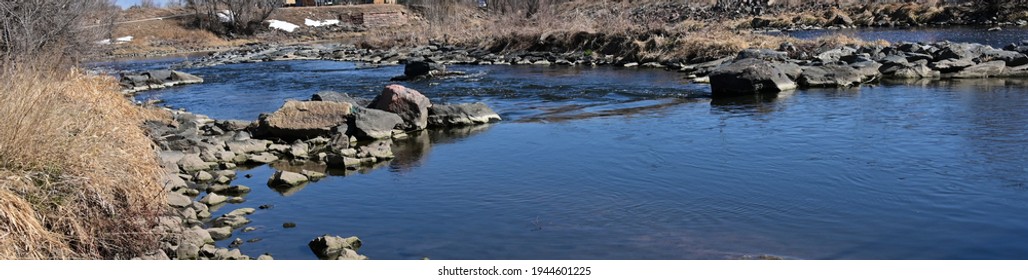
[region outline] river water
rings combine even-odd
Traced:
[[[243,204],[221,207],[214,216],[241,207],[274,206],[250,216],[257,231],[233,234],[244,240],[261,239],[239,247],[247,255],[270,253],[277,259],[314,259],[306,243],[318,235],[360,236],[365,245],[359,252],[375,259],[732,259],[765,254],[800,259],[1028,259],[1028,143],[1028,80],[979,80],[879,85],[845,90],[803,90],[771,96],[711,101],[707,85],[689,84],[676,72],[648,69],[518,66],[451,66],[467,76],[403,84],[421,91],[435,102],[487,102],[505,121],[488,126],[420,133],[394,144],[396,159],[375,169],[358,172],[330,172],[333,176],[301,188],[284,190],[265,187],[274,169],[269,165],[243,171],[235,182],[255,188]],[[401,66],[365,68],[353,63],[325,61],[294,61],[220,66],[186,70],[204,77],[207,83],[142,93],[139,100],[161,99],[165,104],[218,118],[252,120],[261,113],[274,111],[287,99],[305,99],[318,90],[333,90],[371,98],[403,70]],[[282,228],[284,222],[297,223],[296,228]]]

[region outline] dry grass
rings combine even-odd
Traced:
[[[0,259],[111,259],[135,257],[156,247],[158,236],[151,232],[156,215],[163,210],[163,192],[158,179],[161,174],[152,143],[144,134],[140,126],[143,117],[138,109],[118,92],[114,80],[86,75],[76,71],[65,73],[22,66],[11,66],[0,72],[0,114],[8,118],[0,124]]]

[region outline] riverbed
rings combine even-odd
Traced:
[[[435,103],[485,102],[505,119],[492,125],[417,133],[394,143],[395,160],[362,171],[328,170],[329,178],[293,189],[268,189],[266,181],[276,169],[295,169],[287,165],[260,166],[241,172],[234,182],[255,188],[241,205],[227,205],[212,212],[216,216],[240,207],[269,206],[251,216],[253,232],[236,232],[233,237],[252,241],[238,247],[247,255],[270,253],[277,259],[315,259],[306,242],[319,235],[361,236],[364,245],[359,252],[374,259],[731,259],[765,256],[803,259],[1028,259],[1028,225],[1023,216],[1028,210],[1028,79],[988,79],[883,83],[858,88],[798,90],[780,94],[711,100],[708,85],[688,83],[680,73],[654,69],[572,66],[457,66],[449,66],[465,75],[401,84],[421,91]],[[206,79],[205,83],[137,94],[138,101],[159,100],[165,105],[221,119],[254,120],[262,113],[275,111],[287,99],[305,100],[318,91],[331,90],[371,99],[404,70],[402,66],[375,66],[333,61],[282,61],[186,69]],[[177,62],[173,59],[109,68],[155,68]],[[296,223],[296,228],[282,228],[283,223]]]

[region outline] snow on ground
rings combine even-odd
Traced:
[[[126,36],[124,37],[120,37],[115,39],[117,42],[122,43],[126,42],[130,42],[135,38],[132,36]]]
[[[338,20],[325,20],[321,21],[317,20],[305,19],[305,25],[308,26],[319,27],[324,26],[337,25],[341,22]]]
[[[282,30],[288,32],[294,32],[299,26],[288,22],[276,20],[268,20],[269,26],[270,28]]]

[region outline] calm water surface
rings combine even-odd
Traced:
[[[884,85],[847,90],[803,90],[771,97],[711,101],[708,86],[684,84],[680,74],[656,70],[570,67],[453,67],[469,76],[409,84],[437,102],[486,102],[506,119],[491,126],[421,133],[394,144],[398,159],[363,173],[332,172],[334,176],[297,189],[275,190],[265,186],[274,169],[266,165],[239,173],[254,175],[232,183],[255,187],[244,204],[221,207],[215,216],[240,207],[275,206],[250,216],[257,230],[232,237],[263,240],[240,247],[245,254],[271,253],[278,259],[314,259],[306,242],[322,234],[362,237],[362,254],[377,259],[720,259],[764,254],[806,259],[1028,259],[1028,98],[1028,80],[998,80]],[[186,70],[204,77],[208,83],[145,93],[139,99],[162,99],[169,105],[220,118],[251,120],[278,107],[287,99],[303,99],[320,90],[335,90],[371,98],[403,67],[363,68],[348,62],[298,61],[221,66]],[[297,228],[282,229],[283,222],[296,222]]]

